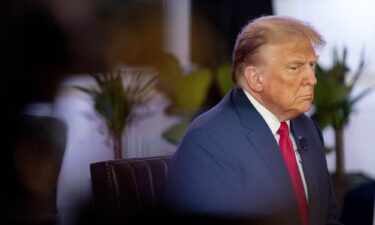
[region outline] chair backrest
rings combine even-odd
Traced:
[[[93,163],[90,165],[94,202],[97,213],[110,218],[117,218],[136,215],[148,212],[154,212],[160,209],[164,197],[164,193],[168,170],[171,156],[161,156],[157,157],[139,158],[130,159],[112,160]]]

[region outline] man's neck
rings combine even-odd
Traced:
[[[274,116],[281,122],[287,121],[292,119],[294,118],[294,114],[287,112],[280,112],[279,110],[275,110],[272,106],[268,105],[258,93],[247,90],[244,87],[243,90],[249,94],[256,102],[268,111]]]

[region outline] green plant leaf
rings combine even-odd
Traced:
[[[84,87],[78,86],[74,86],[72,87],[87,94],[91,96],[94,96],[98,94],[98,91]]]
[[[180,143],[189,125],[189,121],[185,121],[174,125],[162,134],[163,138],[169,142],[176,145]]]
[[[174,97],[173,96],[176,91],[175,85],[180,79],[180,78],[185,75],[182,73],[182,69],[180,64],[178,60],[174,55],[167,53],[166,53],[162,59],[160,61],[156,67],[159,72],[159,80],[158,85],[159,89],[160,89],[170,97]]]
[[[200,68],[186,75],[180,77],[180,78],[176,84],[174,84],[175,90],[173,94],[173,102],[167,110],[168,113],[174,115],[187,116],[189,117],[196,113],[201,107],[203,103],[207,96],[207,92],[211,82],[212,82],[212,74],[210,70],[206,68]]]
[[[325,147],[324,150],[326,154],[331,153],[334,149],[334,147],[328,148],[329,147]]]
[[[223,64],[217,69],[216,80],[217,85],[221,94],[221,96],[224,96],[228,91],[234,87],[232,80],[231,73],[231,69],[232,69],[230,64]]]
[[[360,62],[358,67],[356,71],[353,76],[353,78],[350,85],[349,86],[350,91],[352,90],[360,77],[362,75],[365,64],[364,55],[364,51],[362,51],[361,56]]]
[[[371,88],[368,88],[364,90],[359,94],[357,96],[350,100],[350,104],[353,105],[358,101],[360,100],[367,95],[373,90],[373,87],[369,87]]]

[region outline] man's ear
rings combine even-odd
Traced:
[[[263,80],[261,75],[259,69],[253,66],[249,66],[245,68],[244,75],[245,80],[247,84],[253,91],[257,92],[261,92],[263,89]]]

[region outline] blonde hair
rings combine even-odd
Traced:
[[[237,38],[233,51],[232,76],[232,81],[236,86],[240,86],[240,79],[242,75],[244,67],[251,64],[256,65],[260,60],[259,54],[262,46],[280,41],[284,41],[288,38],[293,37],[303,37],[308,39],[315,48],[324,46],[325,42],[322,36],[310,25],[302,21],[290,17],[282,16],[263,16],[251,21],[243,27]]]

